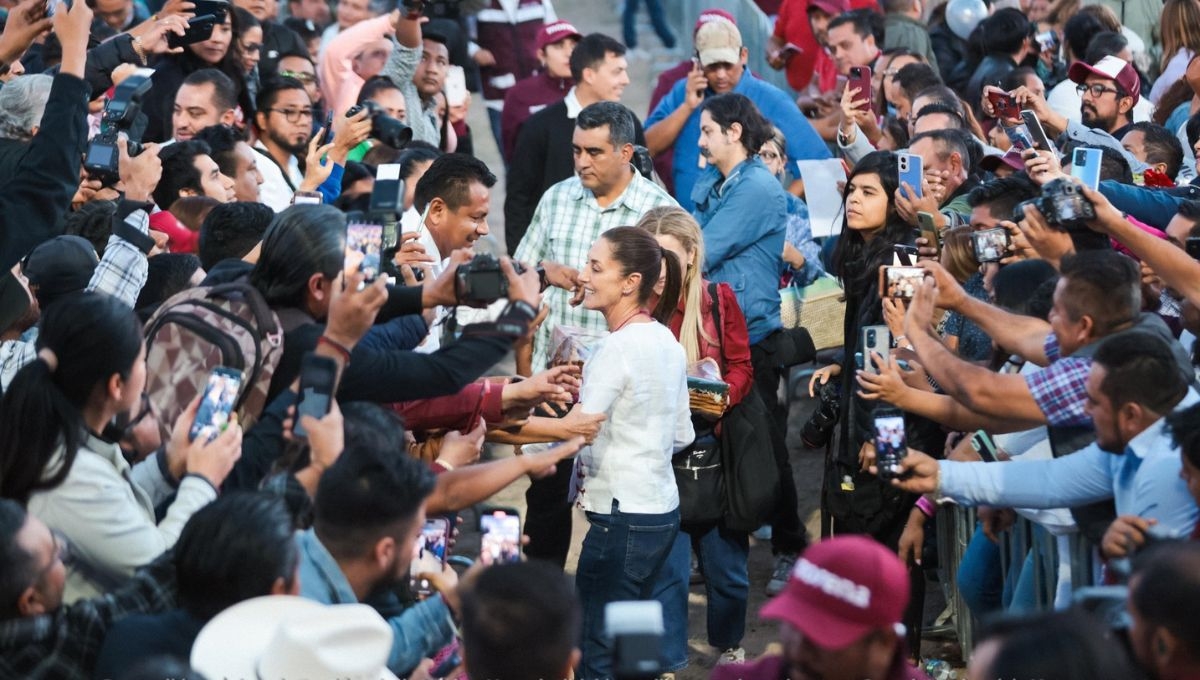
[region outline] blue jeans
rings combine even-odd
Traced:
[[[999,546],[989,540],[984,534],[981,524],[977,524],[976,529],[969,542],[960,562],[956,578],[959,590],[971,613],[978,619],[990,613],[1003,609],[1004,581]]]
[[[707,598],[706,619],[708,644],[721,651],[739,647],[744,636],[749,592],[748,563],[748,533],[728,529],[718,524],[699,527],[688,526],[681,529],[666,563],[655,586],[654,598],[664,602],[664,610],[670,609],[672,614],[665,616],[664,670],[671,671],[686,667],[688,655],[687,635],[690,552],[695,549],[704,578]]]
[[[656,581],[678,534],[679,518],[677,509],[661,514],[638,514],[620,512],[618,502],[614,498],[611,514],[586,513],[590,528],[583,542],[576,574],[576,585],[582,608],[582,655],[578,676],[589,680],[612,677],[612,645],[604,636],[605,607],[609,602],[652,599]],[[671,615],[664,604],[664,618],[669,619]],[[674,623],[666,623],[668,630]]]
[[[1043,546],[1053,543],[1053,539],[1042,525],[1032,524],[1034,540],[1019,571],[1019,576],[1013,589],[1012,597],[1007,607],[1007,611],[1017,613],[1027,613],[1039,610],[1039,600],[1042,595],[1038,590],[1040,585],[1051,593],[1056,589],[1052,584],[1057,584],[1057,561],[1053,554],[1045,554]],[[1054,604],[1052,595],[1049,603]]]
[[[660,40],[667,49],[675,48],[676,40],[666,20],[661,0],[645,0],[652,25]],[[636,17],[639,0],[625,0],[625,5],[623,13],[623,36],[627,47],[633,49],[637,46]]]
[[[508,159],[504,157],[504,147],[502,141],[502,111],[496,110],[490,107],[485,107],[488,113],[491,131],[498,150],[507,169]]]

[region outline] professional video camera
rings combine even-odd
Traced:
[[[155,71],[143,68],[136,71],[117,86],[113,96],[106,104],[98,133],[89,144],[84,163],[85,170],[91,175],[100,179],[106,184],[115,183],[119,178],[119,151],[117,144],[119,133],[125,133],[128,143],[128,153],[131,157],[140,154],[142,147],[141,142],[147,123],[147,117],[142,111],[142,98],[152,85],[151,77]]]
[[[347,111],[346,116],[351,117],[357,114],[365,108],[372,122],[372,126],[370,136],[391,147],[398,149],[404,149],[413,137],[413,131],[409,126],[384,112],[380,106],[373,101],[367,100],[361,104],[353,106]]]

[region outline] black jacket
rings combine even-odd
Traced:
[[[527,230],[542,195],[552,186],[574,175],[572,143],[575,121],[567,116],[566,101],[552,104],[532,115],[522,127],[509,165],[504,209],[506,243],[510,254],[514,253]],[[641,123],[635,115],[635,139],[639,145],[646,145]]]
[[[0,270],[7,270],[34,247],[59,233],[61,219],[69,209],[71,200],[78,187],[81,164],[87,141],[87,106],[91,91],[86,82],[74,76],[61,73],[55,76],[38,132],[28,144],[13,142],[0,149]]]

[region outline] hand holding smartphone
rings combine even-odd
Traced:
[[[849,71],[849,79],[846,87],[852,89],[858,89],[859,92],[855,101],[859,104],[858,108],[862,110],[867,110],[874,111],[874,102],[872,88],[872,72],[870,67],[852,67]]]
[[[884,324],[862,327],[862,350],[864,369],[867,373],[878,374],[878,370],[873,360],[872,354],[876,353],[885,357],[889,354],[891,346],[891,338],[889,329]]]
[[[200,401],[195,418],[189,431],[189,442],[202,438],[207,442],[214,441],[227,427],[232,413],[238,401],[242,380],[242,372],[226,367],[216,367],[210,375]]]
[[[364,275],[366,285],[372,282],[380,275],[382,260],[383,225],[352,222],[347,225],[346,232],[346,243],[347,253],[356,252],[362,255],[359,271]]]
[[[186,29],[183,35],[168,32],[168,47],[174,49],[209,40],[217,23],[216,15],[208,14],[194,17],[188,20]]]
[[[915,297],[915,292],[921,284],[926,274],[926,270],[917,266],[885,266],[880,268],[880,297],[909,301]]]
[[[918,155],[903,152],[897,154],[898,171],[901,190],[904,191],[904,184],[907,183],[911,188],[913,193],[909,195],[909,199],[918,199],[923,197],[923,158]]]
[[[934,217],[930,212],[920,211],[917,213],[920,236],[926,241],[926,246],[932,249],[935,257],[939,254],[941,245],[938,234],[939,234]]]
[[[301,422],[302,416],[308,415],[319,420],[329,413],[336,385],[338,367],[336,362],[331,358],[309,353],[304,356],[301,366],[300,383],[293,424],[293,434],[300,438],[307,438],[307,434]]]
[[[1001,90],[995,89],[989,89],[987,95],[987,97],[997,118],[1010,121],[1020,119],[1020,108],[1014,96]]]

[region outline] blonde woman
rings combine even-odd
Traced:
[[[1188,64],[1200,50],[1200,0],[1167,0],[1162,9],[1160,27],[1163,51],[1160,66],[1162,71],[1151,90],[1149,98],[1156,105],[1171,86],[1184,77]]]
[[[675,254],[683,270],[681,298],[668,324],[684,349],[689,364],[708,358],[720,365],[723,380],[729,384],[729,407],[740,402],[754,386],[746,322],[733,292],[726,283],[715,286],[719,323],[713,313],[712,285],[702,277],[700,269],[705,257],[703,239],[699,225],[691,215],[677,207],[658,207],[647,212],[637,225],[653,234],[663,249]],[[747,570],[748,533],[725,528],[722,523],[683,524],[663,572],[677,567],[684,573],[663,573],[655,597],[676,613],[665,620],[686,623],[689,551],[696,551],[707,591],[707,631],[709,644],[722,652],[718,664],[744,660],[745,652],[741,645],[746,620],[749,583]],[[664,649],[670,667],[687,658],[687,627],[674,630],[667,624]],[[693,415],[697,446],[714,445],[720,422]],[[653,292],[652,306],[665,287],[665,279],[660,279]]]

